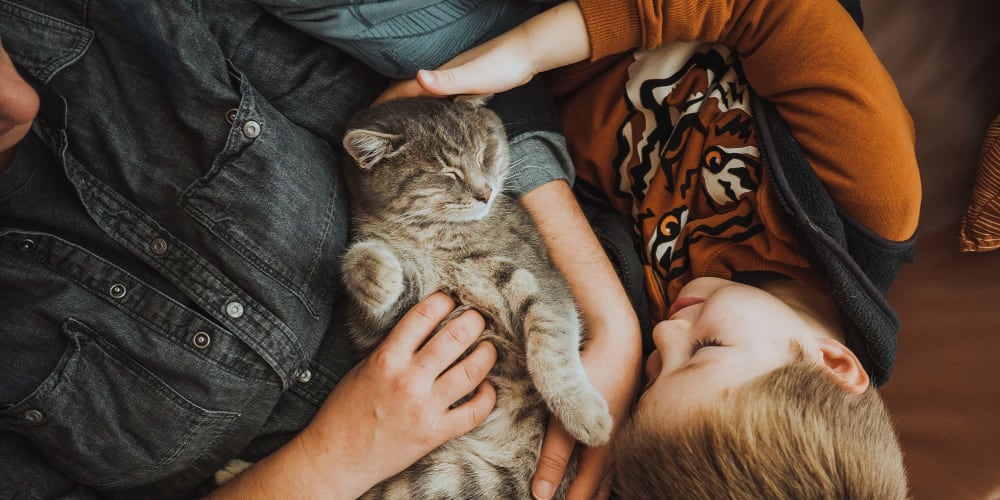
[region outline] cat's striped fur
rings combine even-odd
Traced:
[[[582,331],[578,313],[568,285],[552,263],[530,215],[502,191],[509,160],[504,128],[496,115],[476,99],[459,98],[452,100],[418,98],[390,102],[359,112],[350,124],[343,144],[352,158],[346,174],[352,202],[353,242],[344,258],[344,283],[353,300],[349,329],[354,343],[364,355],[383,339],[402,314],[421,298],[441,289],[452,294],[463,306],[477,308],[487,319],[486,337],[495,344],[499,358],[489,378],[497,389],[497,406],[486,422],[465,436],[453,439],[397,476],[374,487],[364,498],[475,499],[530,498],[530,483],[549,411],[555,414],[579,441],[594,446],[608,440],[612,425],[607,404],[586,378],[579,356]],[[566,490],[566,479],[559,489],[561,496]]]

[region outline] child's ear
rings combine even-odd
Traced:
[[[862,394],[868,389],[870,382],[869,377],[858,358],[847,346],[836,340],[828,338],[818,339],[820,352],[822,356],[824,365],[840,386],[849,392],[858,395]]]
[[[459,95],[453,98],[455,102],[463,102],[468,103],[476,107],[480,107],[485,106],[488,102],[495,94],[469,94],[467,95]]]
[[[343,140],[343,145],[345,149],[356,162],[361,169],[366,170],[371,168],[382,159],[389,155],[398,148],[397,144],[403,136],[362,129],[352,129],[347,132]]]

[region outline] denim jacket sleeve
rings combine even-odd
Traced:
[[[459,0],[392,0],[372,2],[359,2],[348,0],[258,0],[259,4],[285,22],[343,50],[385,76],[398,79],[412,79],[418,69],[438,67],[459,53],[511,29],[542,10],[544,2],[493,0],[474,2]],[[490,105],[503,119],[511,143],[512,175],[506,191],[518,197],[542,184],[555,180],[573,181],[573,167],[560,130],[555,109],[543,85],[534,83],[497,96]]]

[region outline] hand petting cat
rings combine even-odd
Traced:
[[[495,390],[485,378],[496,358],[496,349],[488,342],[481,342],[463,361],[454,361],[478,339],[484,328],[483,317],[471,309],[447,324],[438,335],[427,338],[455,307],[455,301],[443,293],[437,293],[420,302],[405,314],[389,336],[371,355],[352,369],[337,385],[308,426],[290,444],[253,465],[254,474],[240,474],[212,494],[218,498],[357,498],[378,481],[397,473],[442,444],[475,428],[490,414],[496,399]],[[469,392],[476,392],[472,398],[453,408],[452,403]]]
[[[407,97],[498,93],[523,85],[539,73],[588,59],[592,50],[580,6],[574,1],[568,1],[547,10],[509,31],[483,44],[465,51],[434,70],[421,69],[418,73],[416,79],[394,82],[374,102]]]

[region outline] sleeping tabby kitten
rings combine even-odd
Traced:
[[[497,115],[483,106],[484,98],[459,98],[452,100],[421,98],[392,101],[358,113],[351,122],[343,143],[353,162],[346,176],[351,196],[354,235],[343,264],[345,286],[354,299],[349,324],[350,336],[362,355],[370,352],[386,335],[403,313],[422,298],[440,289],[452,294],[463,306],[477,309],[488,319],[485,335],[497,347],[498,359],[489,379],[497,389],[497,407],[480,427],[443,445],[400,474],[374,487],[363,498],[477,499],[486,498],[530,498],[530,484],[549,410],[559,417],[571,434],[586,445],[601,445],[609,439],[612,423],[605,400],[588,381],[580,360],[581,326],[570,289],[551,261],[529,214],[502,192],[509,161],[504,129]],[[564,496],[570,473],[559,488],[559,496]]]

